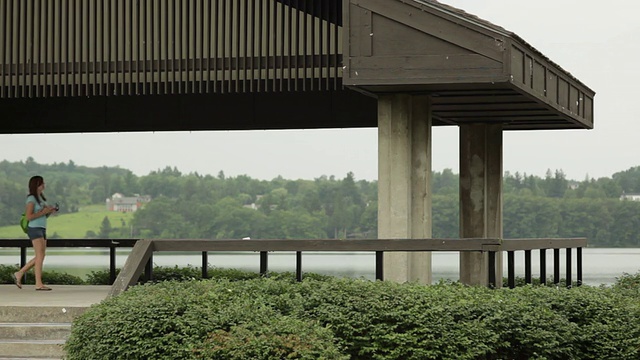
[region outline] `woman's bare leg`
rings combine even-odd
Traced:
[[[35,257],[28,262],[17,272],[14,274],[19,278],[20,278],[34,266],[35,262]]]
[[[42,238],[32,240],[33,248],[34,248],[35,256],[33,260],[34,261],[35,275],[35,285],[37,289],[44,286],[42,279],[42,272],[46,249],[46,239]]]

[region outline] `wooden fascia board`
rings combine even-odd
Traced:
[[[551,67],[560,73],[569,78],[576,83],[581,85],[585,92],[586,93],[590,94],[591,98],[595,96],[595,91],[591,89],[585,84],[575,77],[570,73],[554,62],[538,50],[516,34],[512,34],[509,38],[512,47],[514,45],[522,49],[524,49],[537,59],[539,59],[547,63]],[[510,50],[510,47],[506,48]]]
[[[392,80],[397,84],[440,84],[466,82],[470,79],[478,79],[472,81],[491,83],[506,81],[502,64],[477,54],[470,54],[466,55],[416,55],[412,56],[356,57],[351,59],[351,65],[355,70],[355,74],[350,74],[350,86],[356,83],[363,84],[377,84]]]
[[[350,3],[358,6],[427,34],[434,36],[468,50],[500,62],[503,60],[505,36],[501,34],[477,26],[472,23],[459,18],[455,18],[443,12],[437,12],[429,7],[420,8],[413,3],[402,2],[395,0],[351,0]],[[453,29],[454,25],[467,29],[468,33],[466,36],[456,36],[445,29]],[[440,21],[421,21],[422,13],[428,13]],[[494,47],[483,45],[487,37],[493,38],[495,43]],[[350,16],[346,12],[344,16]]]
[[[511,85],[519,92],[528,98],[534,101],[543,106],[550,111],[557,113],[561,117],[569,122],[575,124],[578,128],[587,129],[593,129],[593,122],[586,118],[578,116],[578,115],[567,110],[562,108],[558,103],[553,102],[547,98],[543,97],[536,96],[530,93],[528,88],[522,85],[515,82],[511,82]]]
[[[514,47],[523,52],[534,60],[545,65],[545,66],[551,70],[559,77],[570,83],[584,93],[592,98],[595,96],[595,92],[568,72],[550,60],[545,56],[535,49],[514,39],[510,39],[506,44],[507,45],[505,53],[509,61],[509,67],[505,67],[510,73],[511,65],[511,55]]]
[[[348,86],[375,86],[396,85],[400,86],[405,85],[423,85],[427,86],[434,85],[442,85],[435,89],[431,88],[429,91],[434,92],[446,90],[447,84],[482,84],[507,83],[508,79],[503,77],[487,76],[479,76],[477,77],[465,77],[464,79],[440,78],[427,81],[423,78],[416,79],[412,78],[402,79],[401,83],[396,79],[359,79],[351,78]]]
[[[562,113],[564,117],[582,128],[592,129],[594,124],[593,119],[594,114],[593,110],[595,92],[537,51],[529,46],[525,45],[518,41],[512,39],[507,42],[507,50],[508,62],[505,62],[505,67],[509,75],[511,85],[518,89],[518,91],[545,104],[555,110]],[[525,58],[525,62],[524,66],[528,69],[526,75],[531,77],[532,66],[526,64],[526,58],[544,68],[544,75],[545,89],[541,92],[534,89],[534,84],[526,79],[524,83],[517,81],[514,76],[514,69],[512,60],[514,56],[513,51],[518,51],[524,54]],[[576,89],[578,93],[578,98],[584,103],[578,105],[575,112],[571,110],[570,99],[566,99],[568,107],[563,107],[562,103],[548,97],[549,86],[547,82],[550,75],[556,76],[558,82],[561,80],[571,87]]]

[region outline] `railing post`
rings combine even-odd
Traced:
[[[559,284],[560,278],[560,249],[554,249],[554,284]]]
[[[208,278],[208,253],[207,251],[203,251],[202,254],[202,278],[204,279]]]
[[[109,284],[111,285],[115,282],[116,276],[116,249],[114,245],[109,246],[110,254],[110,267],[109,265],[110,280]]]
[[[376,280],[378,280],[383,281],[384,279],[383,275],[384,263],[384,252],[382,251],[376,251],[376,266],[375,264],[376,272]]]
[[[496,288],[496,252],[494,251],[489,251],[488,254],[488,284],[489,288]]]
[[[582,247],[578,247],[577,250],[577,286],[581,286],[582,284],[583,275],[582,270]]]
[[[268,268],[268,252],[266,251],[260,251],[260,274],[261,276],[265,276],[267,274]]]
[[[26,265],[27,251],[27,247],[20,247],[20,268],[24,267]],[[25,283],[27,278],[25,273],[23,276],[22,282]]]
[[[532,273],[531,254],[531,250],[525,250],[524,258],[525,266],[525,283],[527,284],[531,284],[532,282]]]
[[[540,249],[540,281],[541,285],[545,285],[546,283],[546,249]]]
[[[572,249],[567,247],[566,252],[566,287],[571,289],[572,285],[572,260],[571,255]]]
[[[514,251],[509,251],[507,252],[508,264],[508,285],[511,289],[515,288],[515,260]]]
[[[301,251],[297,251],[296,254],[296,280],[299,282],[303,281],[302,280],[302,253]]]
[[[144,275],[144,281],[147,282],[151,281],[153,278],[153,254],[151,254],[145,266]]]

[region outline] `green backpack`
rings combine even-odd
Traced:
[[[27,233],[28,229],[28,226],[29,222],[25,214],[23,213],[20,220],[20,225],[24,233]]]

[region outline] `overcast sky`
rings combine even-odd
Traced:
[[[447,4],[460,8],[515,33],[596,92],[594,130],[568,130],[505,132],[504,137],[504,170],[544,176],[547,170],[563,169],[569,179],[582,180],[587,176],[595,178],[604,177],[640,164],[640,119],[632,109],[640,92],[631,86],[640,83],[640,72],[636,61],[640,56],[640,24],[637,20],[640,2],[628,0],[612,0],[606,2],[591,0],[442,0]],[[30,156],[40,163],[67,162],[72,159],[76,164],[94,167],[106,165],[129,169],[140,176],[167,166],[176,167],[184,173],[216,174],[222,170],[228,176],[247,175],[253,178],[271,179],[280,175],[288,179],[311,179],[324,175],[342,178],[351,170],[357,179],[373,180],[377,178],[377,129],[336,129],[332,130],[248,131],[218,132],[0,135],[0,159],[19,162]],[[458,173],[458,129],[436,127],[433,133],[433,169],[437,171],[449,168]]]

